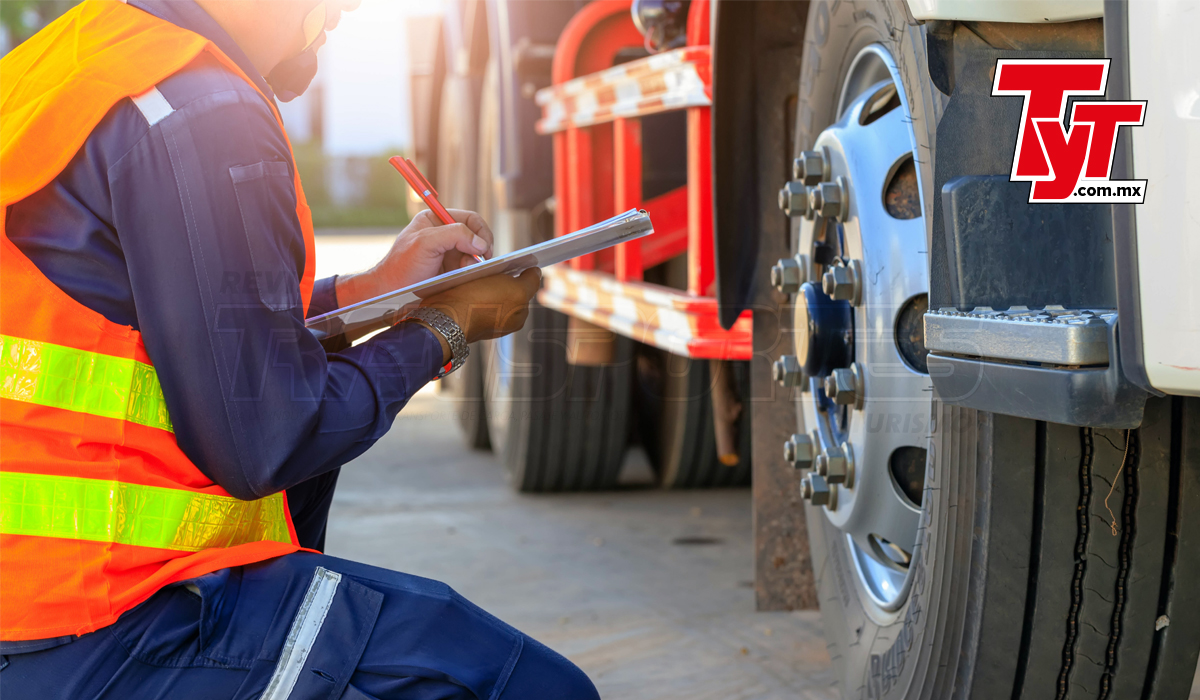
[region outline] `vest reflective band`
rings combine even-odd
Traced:
[[[86,478],[3,472],[0,476],[0,534],[74,539],[194,552],[212,548],[225,548],[258,541],[290,543],[282,492],[253,502],[236,498],[157,487]]]
[[[159,381],[152,366],[132,359],[115,357],[52,344],[0,335],[0,398],[8,399],[125,420],[169,431],[172,427]]]
[[[300,549],[283,492],[252,501],[238,500],[207,477],[179,447],[157,374],[139,331],[109,321],[60,290],[8,239],[4,221],[10,204],[27,198],[54,180],[84,145],[97,124],[122,100],[133,100],[155,130],[169,128],[168,120],[181,118],[155,87],[207,53],[238,79],[255,84],[209,40],[121,2],[85,0],[0,59],[0,307],[0,581],[0,640],[33,640],[88,633],[107,626],[168,584],[294,552]],[[302,307],[307,311],[315,269],[315,250],[310,213],[292,160],[297,214],[305,244],[304,270],[297,270]],[[286,132],[272,101],[264,95],[285,138]]]

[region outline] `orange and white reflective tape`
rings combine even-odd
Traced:
[[[657,54],[546,88],[537,93],[536,99],[543,111],[543,118],[537,123],[537,131],[542,134],[554,133],[572,127],[580,127],[607,122],[619,117],[630,118],[681,108],[711,106],[711,51],[709,46],[694,46]]]
[[[749,360],[752,353],[752,312],[744,311],[730,330],[723,329],[718,322],[718,309],[715,298],[691,296],[685,292],[647,283],[621,282],[608,273],[577,270],[561,265],[544,269],[544,285],[537,298],[541,304],[646,344],[650,344],[672,353],[693,358]]]

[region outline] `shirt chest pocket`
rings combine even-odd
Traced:
[[[299,280],[305,262],[305,253],[296,210],[296,195],[293,178],[286,162],[265,161],[250,165],[230,167],[230,172],[253,268],[245,272],[242,285],[245,292],[256,291],[261,302],[273,311],[287,311],[301,306]]]

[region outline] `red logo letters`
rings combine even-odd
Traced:
[[[1115,102],[1075,100],[1071,105],[1069,125],[1064,124],[1069,98],[1073,96],[1105,95],[1110,59],[999,59],[997,63],[992,95],[1020,95],[1024,97],[1021,124],[1019,128],[1010,180],[1032,182],[1029,202],[1142,202],[1145,196],[1146,180],[1113,181],[1109,179],[1119,126],[1138,126],[1144,122],[1146,101]]]

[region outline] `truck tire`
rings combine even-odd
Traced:
[[[513,488],[522,492],[591,491],[615,488],[628,439],[632,376],[632,341],[618,336],[614,364],[598,367],[569,365],[566,355],[567,317],[534,302],[523,330],[488,343],[485,394],[486,411],[493,448],[504,465]]]
[[[618,336],[614,364],[598,367],[569,365],[566,355],[567,316],[533,302],[525,327],[512,335],[479,344],[482,369],[482,411],[493,450],[505,467],[512,486],[522,492],[589,491],[615,488],[628,437],[632,374],[632,342]],[[549,238],[553,234],[552,216],[544,207],[536,212],[498,210],[493,185],[498,169],[498,72],[493,61],[487,68],[480,111],[477,201],[480,213],[489,221],[496,236],[495,251],[503,254]]]
[[[894,485],[920,507],[914,543],[892,570],[902,572],[887,601],[873,582],[879,559],[870,557],[835,523],[827,507],[805,505],[825,637],[843,698],[1110,699],[1187,698],[1200,648],[1196,607],[1183,601],[1200,564],[1196,504],[1200,496],[1200,400],[1167,397],[1148,401],[1142,427],[1127,432],[1058,425],[944,405],[934,397],[926,423],[912,426],[928,437],[924,456],[899,473],[891,464],[859,464],[858,470],[891,469]],[[935,127],[944,101],[927,77],[924,28],[909,22],[903,4],[812,2],[806,30],[795,147],[797,154],[813,147],[819,133],[838,119],[852,62],[870,45],[878,44],[894,59],[914,131],[923,211],[930,212]]]
[[[435,183],[442,201],[447,202],[454,208],[478,210],[476,173],[478,169],[477,141],[481,114],[478,79],[452,75],[447,77],[443,90],[439,118],[437,153],[439,182]],[[453,410],[467,446],[471,449],[485,450],[490,447],[483,397],[483,365],[481,348],[478,343],[471,345],[471,357],[460,370],[440,380],[439,393],[453,403]]]
[[[721,464],[717,450],[712,402],[712,375],[709,361],[692,359],[671,354],[653,347],[640,345],[637,349],[637,422],[639,435],[663,488],[707,488],[745,486],[750,483],[751,438],[748,413],[745,409],[738,422],[739,462],[732,466]],[[749,384],[748,362],[730,362],[723,365],[734,371],[734,381],[742,397],[748,396]]]
[[[1189,586],[1200,565],[1196,516],[1187,512],[1200,498],[1200,400],[1168,398],[1150,400],[1142,428],[1128,432],[1048,424],[935,404],[920,538],[913,556],[912,581],[905,604],[885,617],[868,602],[847,554],[846,539],[813,507],[807,514],[826,639],[843,698],[1111,698],[1187,698],[1197,661],[1196,612],[1179,586]]]

